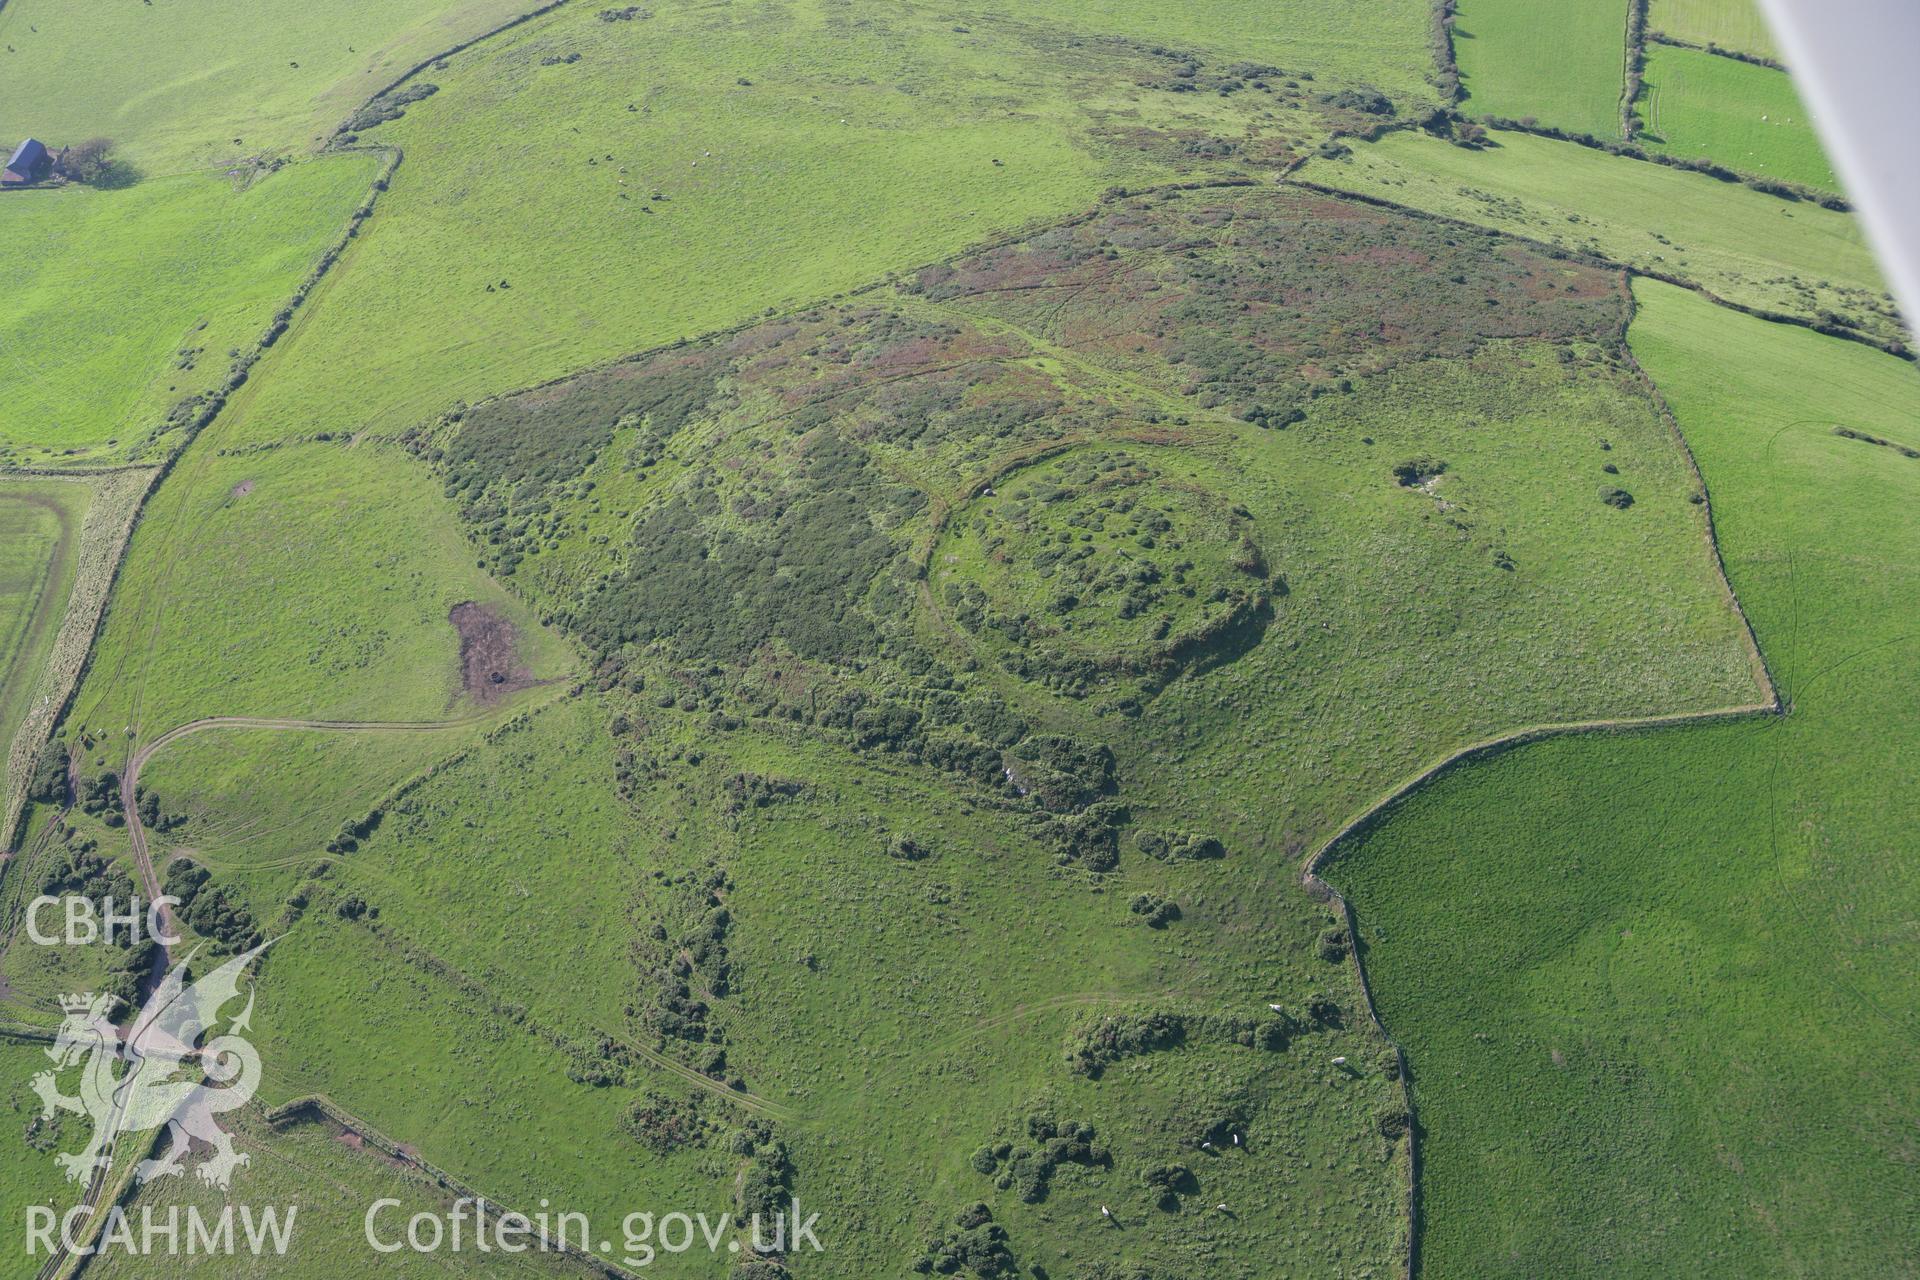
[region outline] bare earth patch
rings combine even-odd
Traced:
[[[493,705],[508,693],[531,687],[537,683],[517,652],[517,629],[491,606],[463,601],[449,611],[449,620],[459,633],[463,692],[482,705]]]

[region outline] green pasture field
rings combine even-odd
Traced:
[[[82,946],[68,946],[63,942],[38,944],[27,935],[24,915],[4,951],[6,984],[0,1004],[0,1019],[41,1028],[56,1028],[63,1019],[59,998],[72,993],[96,991],[108,985],[122,952],[103,942]],[[39,918],[39,927],[56,938],[64,928],[63,906],[44,907]],[[23,885],[27,902],[40,893],[41,885]],[[127,898],[121,897],[115,904],[124,911]]]
[[[785,748],[756,734],[740,741],[748,768],[819,780],[810,796],[743,825],[728,904],[741,922],[733,947],[754,984],[724,1027],[746,1062],[759,1062],[803,1120],[797,1158],[808,1190],[854,1185],[914,1187],[911,1201],[842,1208],[867,1228],[846,1242],[859,1274],[885,1274],[888,1256],[938,1233],[964,1204],[987,1199],[1021,1259],[1069,1273],[1134,1264],[1192,1273],[1222,1256],[1285,1258],[1290,1266],[1386,1267],[1401,1247],[1404,1165],[1370,1124],[1394,1097],[1371,1031],[1357,1016],[1343,1029],[1306,1033],[1276,1054],[1206,1040],[1128,1060],[1093,1080],[1062,1069],[1061,1056],[1076,1030],[1107,1016],[1173,1011],[1247,1017],[1322,988],[1343,1003],[1358,996],[1347,973],[1313,956],[1300,942],[1318,914],[1260,902],[1286,872],[1251,844],[1236,845],[1226,867],[1168,866],[1129,854],[1122,874],[1090,893],[1085,881],[1052,868],[1027,836],[891,769],[860,768],[828,751]],[[968,1154],[996,1137],[1017,1136],[1023,1115],[1041,1108],[1094,1125],[1114,1154],[1112,1170],[1067,1171],[1044,1201],[1028,1206],[969,1166]],[[1164,1161],[1188,1164],[1198,1182],[1171,1213],[1139,1181],[1145,1168]],[[1178,898],[1184,915],[1162,931],[1143,926],[1128,904],[1141,892]],[[1198,1150],[1199,1137],[1230,1116],[1245,1142]],[[905,834],[932,850],[917,863],[887,856],[887,841]],[[1099,1230],[1100,1205],[1110,1204],[1123,1231]],[[1363,1064],[1347,1077],[1328,1065],[1338,1055]],[[898,1214],[911,1229],[887,1234],[884,1224]]]
[[[1467,96],[1461,108],[1469,115],[1496,115],[1512,119],[1535,118],[1545,124],[1606,139],[1621,137],[1620,103],[1625,73],[1625,6],[1612,0],[1581,0],[1555,5],[1549,18],[1527,0],[1466,0],[1457,7],[1453,30],[1455,56]]]
[[[408,152],[378,215],[336,275],[294,361],[264,391],[243,429],[262,440],[316,427],[410,428],[452,407],[571,372],[585,365],[803,305],[1093,204],[1104,189],[1224,174],[1270,173],[1326,136],[1321,96],[1364,78],[1408,95],[1415,46],[1424,65],[1424,7],[1396,3],[1394,20],[1326,17],[1323,6],[1300,6],[1296,23],[1268,17],[1191,23],[1191,38],[1170,49],[1143,38],[1173,25],[1154,5],[1080,6],[1112,19],[1111,35],[1087,36],[1063,20],[896,9],[884,25],[856,20],[830,4],[753,2],[721,7],[658,6],[650,19],[601,22],[592,6],[569,6],[426,74],[438,92],[364,136]],[[1339,46],[1345,73],[1295,79],[1300,54]],[[354,368],[356,395],[335,395],[328,370]],[[1212,51],[1256,24],[1266,31],[1257,44]],[[1286,78],[1246,69],[1253,58],[1287,67]]]
[[[1694,50],[1653,43],[1648,49],[1645,84],[1638,108],[1648,128],[1639,141],[1674,155],[1711,159],[1740,172],[1802,184],[1837,193],[1840,185],[1821,147],[1806,110],[1784,72]]]
[[[11,370],[10,392],[0,404],[0,460],[36,464],[160,457],[178,441],[181,421],[169,417],[176,406],[225,382],[237,352],[251,349],[326,248],[339,239],[349,214],[366,196],[380,163],[373,154],[331,155],[270,172],[183,175],[110,191],[79,187],[8,193],[0,203],[0,236],[22,250],[0,297],[0,366]]]
[[[1651,0],[1648,17],[1648,28],[1697,45],[1716,44],[1723,48],[1773,58],[1779,58],[1771,31],[1756,0]]]
[[[235,1254],[168,1255],[111,1250],[87,1267],[87,1274],[131,1280],[170,1280],[174,1277],[286,1277],[290,1280],[332,1280],[357,1265],[393,1275],[538,1278],[583,1277],[594,1273],[558,1254],[533,1251],[509,1254],[495,1248],[483,1254],[474,1241],[474,1208],[465,1206],[461,1250],[453,1251],[449,1234],[444,1254],[417,1253],[408,1249],[378,1255],[366,1242],[366,1215],[377,1201],[390,1200],[374,1220],[382,1244],[404,1239],[407,1224],[416,1214],[431,1213],[447,1225],[456,1211],[456,1194],[397,1161],[332,1120],[309,1110],[271,1124],[255,1106],[222,1116],[238,1150],[251,1157],[230,1192],[208,1187],[193,1175],[191,1158],[185,1176],[152,1181],[123,1201],[136,1233],[147,1212],[162,1225],[177,1210],[184,1234],[191,1212],[212,1226],[232,1207],[235,1240],[245,1240],[241,1205],[258,1215],[269,1209],[295,1213],[287,1254],[255,1257],[243,1246]]]
[[[405,939],[388,940],[329,912],[315,912],[272,953],[255,1028],[266,1076],[260,1097],[268,1106],[322,1092],[381,1132],[397,1137],[495,1202],[532,1211],[541,1199],[610,1224],[637,1210],[721,1213],[731,1208],[730,1181],[739,1163],[722,1151],[684,1151],[662,1159],[623,1134],[620,1121],[639,1089],[591,1087],[569,1081],[570,1056],[515,1022],[504,1005],[524,992],[502,991],[500,1007],[401,957]],[[662,1274],[722,1274],[703,1252],[679,1259],[661,1258]],[[690,1086],[668,1074],[657,1085],[683,1092]],[[720,1120],[732,1116],[725,1103],[715,1103]]]
[[[451,4],[444,0],[326,0],[322,3],[160,0],[151,5],[109,4],[84,12],[47,0],[12,0],[0,14],[0,60],[0,117],[56,146],[100,135],[114,139],[135,170],[150,176],[232,163],[240,158],[304,148],[324,138],[374,93],[410,67],[537,6],[520,0]],[[1229,5],[1175,13],[1141,0],[1082,0],[1049,9],[1044,21],[1001,0],[939,17],[945,27],[1009,22],[1309,69],[1326,78],[1364,81],[1399,96],[1428,96],[1427,9],[1423,0],[1393,0],[1361,10],[1294,3],[1281,14]],[[807,4],[778,20],[789,36],[823,20],[823,10]],[[688,6],[659,5],[652,14],[659,28],[682,19]],[[574,4],[568,22],[590,22],[597,9]],[[618,24],[654,38],[645,21]]]
[[[79,535],[93,493],[87,484],[12,476],[0,482],[0,632],[0,740],[10,741],[26,712],[53,645],[76,577]]]
[[[1521,725],[1742,704],[1756,699],[1750,668],[1703,548],[1690,478],[1659,422],[1600,375],[1562,373],[1547,357],[1500,353],[1456,367],[1429,361],[1312,412],[1294,448],[1276,442],[1265,458],[1237,459],[1235,496],[1280,518],[1262,525],[1262,542],[1287,573],[1289,593],[1265,642],[1205,681],[1177,681],[1141,716],[1137,772],[1144,788],[1168,816],[1200,810],[1265,849],[1310,847],[1395,783],[1457,746]],[[1411,455],[1448,462],[1431,495],[1376,478]],[[1627,513],[1606,506],[1598,490],[1623,483],[1637,498]],[[1178,772],[1159,773],[1167,754],[1187,756]]]
[[[1672,403],[1711,488],[1722,550],[1790,713],[1724,725],[1559,739],[1468,766],[1405,801],[1328,871],[1355,905],[1376,1002],[1410,1056],[1424,1132],[1422,1263],[1438,1276],[1898,1274],[1912,1264],[1911,1240],[1889,1228],[1911,1210],[1911,1107],[1915,1095],[1912,916],[1920,896],[1907,817],[1916,705],[1909,682],[1916,535],[1900,517],[1920,493],[1920,464],[1889,446],[1834,434],[1841,427],[1914,449],[1920,386],[1910,365],[1850,344],[1738,316],[1671,287],[1641,282],[1632,347]]]
[[[355,720],[448,720],[480,710],[461,689],[460,640],[448,611],[466,600],[489,605],[512,623],[533,677],[557,677],[571,661],[562,642],[542,629],[476,568],[428,475],[385,446],[338,439],[235,454],[222,450],[216,430],[203,435],[151,502],[133,539],[91,666],[68,719],[69,733],[90,732],[115,744],[150,739],[191,720],[219,714]]]
[[[1496,147],[1475,154],[1423,135],[1402,132],[1356,148],[1349,158],[1310,161],[1300,172],[1313,181],[1575,249],[1587,249],[1617,261],[1686,279],[1744,305],[1808,317],[1831,311],[1852,327],[1885,340],[1905,339],[1860,228],[1851,215],[1780,199],[1700,175],[1520,133],[1498,133]]]
[[[379,88],[419,62],[531,8],[521,0],[321,0],[167,0],[75,6],[52,0],[8,0],[0,21],[0,120],[55,147],[101,136],[114,142],[130,177],[156,177],[241,163],[249,158],[304,149],[327,135]]]

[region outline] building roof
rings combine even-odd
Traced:
[[[36,170],[51,159],[46,146],[36,139],[30,137],[21,142],[6,165],[6,169],[23,180],[29,180],[37,176]]]

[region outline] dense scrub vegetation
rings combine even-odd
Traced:
[[[1314,996],[1305,1019],[1276,1009],[1262,1019],[1208,1014],[1191,1015],[1167,1011],[1105,1016],[1076,1030],[1066,1056],[1073,1070],[1096,1080],[1118,1061],[1180,1047],[1192,1041],[1208,1040],[1271,1052],[1285,1051],[1297,1034],[1317,1026],[1335,1025],[1341,1020],[1338,1005]]]
[[[1026,1203],[1045,1201],[1055,1172],[1063,1165],[1076,1165],[1091,1169],[1111,1168],[1114,1159],[1108,1149],[1099,1143],[1093,1124],[1058,1120],[1048,1113],[1030,1114],[1018,1139],[1004,1140],[977,1149],[969,1161],[976,1172],[992,1177],[998,1190],[1013,1191]]]
[[[179,901],[178,916],[196,932],[214,942],[216,951],[239,952],[257,946],[264,940],[250,910],[241,897],[226,885],[215,883],[209,870],[188,858],[178,858],[168,865],[163,883],[163,892]]]
[[[1487,232],[1307,195],[1264,193],[1204,198],[1174,191],[1152,200],[1122,202],[1085,221],[919,273],[915,285],[926,298],[1022,323],[1114,368],[1146,376],[1204,408],[1224,407],[1250,421],[1287,426],[1290,412],[1318,396],[1344,393],[1354,379],[1414,358],[1464,355],[1493,339],[1523,336],[1560,339],[1618,329],[1619,292],[1607,275],[1558,260]],[[1053,290],[1073,293],[1071,309],[1056,309]]]
[[[931,518],[942,531],[941,558],[970,566],[941,583],[940,598],[956,623],[1020,679],[1079,696],[1124,682],[1149,695],[1185,669],[1230,659],[1256,643],[1287,590],[1286,566],[1214,475],[1164,445],[1072,450],[977,487],[964,514],[946,517],[948,498],[915,474],[964,475],[992,451],[1125,429],[1171,444],[1189,420],[1020,357],[1041,340],[1071,339],[1084,357],[1167,390],[1199,410],[1285,428],[1311,403],[1408,359],[1457,356],[1521,335],[1552,340],[1617,333],[1620,297],[1606,276],[1449,224],[1393,217],[1361,205],[1279,194],[1221,192],[1115,202],[1090,219],[921,273],[892,299],[814,310],[454,412],[435,428],[409,433],[410,448],[439,467],[485,560],[618,669],[639,653],[736,665],[768,649],[840,668],[885,658],[925,692],[913,708],[822,710],[815,701],[797,717],[855,728],[858,744],[945,755],[960,772],[985,776],[991,761],[978,744],[935,743],[921,726],[956,719],[938,691],[940,668],[906,618],[926,554],[914,545]],[[1056,290],[1076,299],[1068,312],[1029,301]],[[1099,316],[1099,336],[1084,337],[1082,317]],[[1409,284],[1439,276],[1441,291]]]

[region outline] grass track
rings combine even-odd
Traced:
[[[46,564],[48,592],[42,592],[41,605],[51,610],[23,623],[21,650],[14,654],[0,698],[9,710],[3,727],[8,739],[4,820],[0,818],[0,847],[15,843],[15,826],[24,805],[27,778],[79,678],[140,499],[152,477],[151,469],[127,468],[100,474],[41,479],[11,478],[5,486],[61,486],[74,492],[53,495],[52,500],[78,509],[70,522],[79,526],[64,548],[65,565]]]

